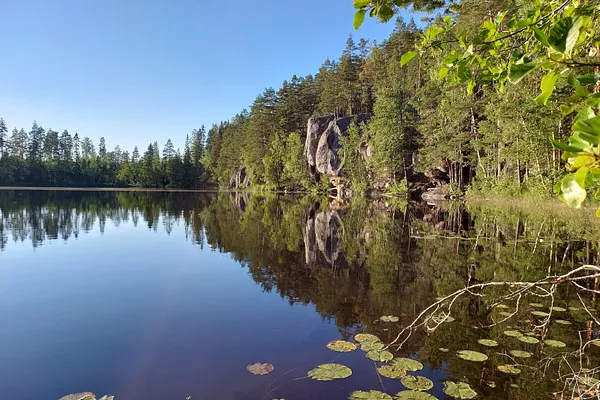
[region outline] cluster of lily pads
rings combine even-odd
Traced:
[[[414,359],[395,357],[378,337],[372,334],[361,333],[354,336],[354,341],[335,340],[328,343],[326,347],[335,352],[346,353],[361,349],[367,358],[375,362],[378,376],[399,381],[407,389],[392,395],[376,390],[364,391],[360,390],[350,393],[349,400],[436,400],[436,396],[427,392],[434,388],[434,382],[427,377],[408,374],[420,371],[424,368],[422,363]],[[509,357],[513,362],[496,366],[495,370],[508,375],[519,375],[523,363],[517,360],[524,360],[534,357],[532,351],[539,345],[542,350],[546,346],[552,348],[564,348],[568,345],[560,340],[543,338],[537,333],[522,327],[506,327],[503,332],[509,343],[521,342],[527,345],[527,351],[518,349],[508,349],[502,353],[495,353]],[[351,377],[353,371],[343,364],[327,363],[318,366],[308,371],[307,377],[317,381],[329,381]],[[456,351],[456,356],[464,360],[477,363],[487,362],[489,358],[484,349],[493,349],[501,345],[498,341],[488,338],[482,338],[476,341],[482,348]],[[478,394],[468,383],[446,381],[443,390],[445,394],[456,399],[474,399]],[[530,303],[527,311],[533,316],[549,320],[553,312],[566,312],[565,308],[554,306],[547,312],[541,310],[544,306],[538,303]],[[273,371],[273,365],[264,363],[258,363],[247,367],[249,371],[256,375],[264,375]],[[583,375],[578,384],[590,386],[597,384],[598,380],[591,376]],[[495,311],[503,316],[517,314],[504,311],[508,306],[498,305]],[[384,316],[379,319],[386,323],[394,323],[399,321],[398,317]],[[554,323],[561,325],[572,325],[567,319],[555,319]],[[445,315],[442,322],[452,322],[454,318]],[[593,340],[590,345],[600,347],[600,340]],[[496,387],[496,382],[486,380],[487,386]],[[439,348],[443,352],[451,352],[446,348]],[[526,320],[528,324],[534,321]]]
[[[326,344],[330,350],[343,353],[354,351],[360,348],[368,359],[381,363],[377,368],[378,374],[383,377],[400,381],[407,390],[401,391],[393,396],[377,390],[363,391],[355,391],[350,394],[349,400],[436,400],[435,396],[426,392],[434,388],[434,382],[427,377],[416,375],[411,375],[407,373],[420,371],[424,368],[423,364],[416,360],[408,358],[397,358],[390,352],[386,350],[385,346],[377,336],[365,333],[354,335],[354,343],[342,340],[335,340]],[[330,364],[321,365],[309,371],[307,375],[312,379],[320,381],[328,381],[347,378],[352,375],[352,370],[348,367],[341,364]],[[471,399],[478,395],[466,382],[445,382],[444,392],[448,395],[457,399]],[[395,320],[388,317],[382,317],[381,320],[385,322],[397,322],[397,316]]]

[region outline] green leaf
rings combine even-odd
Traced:
[[[402,67],[415,58],[418,54],[419,53],[415,51],[411,51],[403,54],[401,58],[400,65]]]
[[[583,108],[578,112],[578,113],[575,118],[575,122],[588,120],[594,118],[596,115],[592,108],[588,106]],[[585,132],[585,129],[581,131]]]
[[[393,400],[393,397],[385,393],[379,391],[373,390],[367,392],[358,390],[360,391],[355,391],[350,394],[349,400]]]
[[[545,340],[544,343],[549,346],[553,347],[560,348],[566,347],[566,344],[564,342],[556,340]]]
[[[327,346],[329,349],[338,352],[350,352],[356,350],[357,346],[353,343],[341,340],[336,340],[328,343]]]
[[[489,347],[494,347],[498,346],[498,342],[494,340],[488,339],[479,339],[478,342],[480,344]]]
[[[434,385],[433,381],[425,377],[421,376],[406,376],[401,379],[402,384],[408,389],[419,391],[426,391],[432,389]]]
[[[384,346],[383,343],[379,342],[363,342],[361,345],[361,349],[366,352],[373,351],[382,350]]]
[[[501,365],[496,368],[501,372],[512,375],[517,375],[521,373],[521,370],[512,365]]]
[[[535,38],[540,42],[546,47],[550,47],[550,44],[547,36],[539,27],[535,26],[533,28]]]
[[[506,336],[513,337],[519,337],[524,335],[520,332],[515,330],[506,330],[508,331],[504,331],[504,333]]]
[[[446,67],[441,67],[438,74],[438,78],[439,80],[443,80],[448,74],[450,70],[450,68]]]
[[[396,399],[399,400],[438,400],[436,397],[428,393],[410,390],[406,390],[400,392],[396,394]]]
[[[369,342],[380,342],[380,340],[377,336],[370,334],[358,334],[354,336],[355,341],[360,342],[358,343]]]
[[[513,357],[520,358],[530,358],[532,355],[532,353],[524,351],[518,350],[510,350],[509,352]]]
[[[347,378],[352,375],[352,370],[344,365],[338,364],[331,363],[327,364],[323,364],[309,371],[307,375],[312,379],[320,381],[330,381],[336,379],[343,379]]]
[[[581,132],[589,134],[600,138],[600,116],[593,116],[595,117],[584,119],[586,118],[578,118],[572,129],[577,132]],[[588,107],[585,109],[589,109],[588,115],[593,115],[593,110]],[[592,114],[589,113],[590,110]]]
[[[462,351],[458,351],[457,355],[461,358],[469,361],[480,362],[486,361],[488,358],[488,356],[480,352],[468,350],[460,350]]]
[[[361,9],[357,11],[354,16],[354,29],[357,30],[358,30],[364,21],[367,10],[363,9]]]
[[[470,385],[464,382],[460,382],[456,383],[452,382],[445,382],[445,386],[443,390],[446,394],[457,399],[471,399],[476,398],[477,394],[470,386]]]
[[[586,85],[591,84],[595,84],[599,81],[599,77],[598,75],[590,74],[584,74],[586,75],[581,75],[576,77],[576,78],[581,84]]]
[[[509,80],[513,83],[518,83],[526,76],[537,68],[538,64],[534,62],[530,62],[528,63],[514,64],[510,67],[509,76]]]
[[[566,40],[566,45],[565,54],[571,54],[576,44],[579,37],[581,27],[583,22],[583,18],[578,18],[574,21],[573,25],[569,31]]]
[[[571,17],[566,17],[557,21],[551,28],[550,33],[548,37],[548,41],[551,47],[560,52],[566,52],[567,46],[567,39],[571,30],[573,27],[573,21]]]
[[[375,350],[371,350],[366,353],[366,357],[370,359],[371,360],[379,362],[386,362],[390,361],[394,358],[393,354],[387,351]]]
[[[549,313],[542,311],[532,311],[531,314],[540,317],[546,317],[550,314]]]
[[[377,369],[380,375],[392,379],[400,379],[404,377],[406,375],[407,371],[397,366],[393,365],[383,365]]]
[[[396,358],[391,364],[395,366],[407,371],[413,371],[413,372],[422,370],[424,366],[423,365],[423,364],[418,361],[412,359],[406,358]]]
[[[554,140],[551,141],[554,147],[562,151],[574,153],[577,153],[582,152],[582,149],[569,145],[567,145],[561,142]]]
[[[529,336],[522,336],[517,339],[520,340],[522,342],[529,344],[535,344],[539,343],[539,340],[536,338]]]
[[[371,0],[354,0],[354,8],[360,9],[361,8],[369,6],[371,4]]]
[[[557,324],[564,325],[571,325],[571,322],[566,320],[557,320],[555,321]]]
[[[561,197],[570,207],[580,208],[583,203],[585,199],[587,194],[585,189],[579,184],[576,178],[575,174],[569,174],[562,178],[561,185]]]
[[[545,75],[542,79],[540,87],[542,92],[535,100],[538,104],[542,105],[546,105],[549,98],[553,92],[557,81],[560,76],[560,73],[552,71]]]
[[[272,372],[273,372],[274,368],[272,364],[266,363],[253,363],[255,364],[248,365],[247,368],[248,372],[249,372],[254,375],[266,375]]]

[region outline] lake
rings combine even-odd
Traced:
[[[347,203],[311,196],[143,192],[0,191],[0,398],[19,400],[54,400],[71,393],[90,391],[99,396],[111,393],[117,400],[166,399],[172,400],[347,399],[354,390],[378,390],[393,395],[406,389],[399,379],[384,378],[377,372],[382,363],[369,360],[361,349],[341,354],[327,348],[328,342],[338,339],[353,341],[357,333],[372,333],[387,344],[429,304],[472,281],[506,280],[515,281],[535,280],[582,264],[599,262],[600,224],[589,211],[567,210],[557,203],[556,212],[541,208],[485,204],[418,204],[389,199],[355,199]],[[417,329],[400,349],[391,346],[392,355],[420,360],[424,369],[409,374],[425,376],[435,384],[427,393],[444,400],[444,381],[466,382],[484,399],[543,399],[562,389],[565,382],[556,380],[561,368],[556,362],[543,371],[538,362],[564,349],[522,342],[502,334],[508,329],[528,331],[530,305],[519,309],[520,320],[486,328],[480,322],[506,310],[488,308],[485,298],[472,297],[458,301],[450,319],[433,332]],[[599,327],[576,306],[577,294],[566,289],[554,300],[567,310],[542,334],[565,343],[567,349],[575,349],[579,332],[597,339]],[[353,370],[349,378],[322,382],[307,377],[307,372],[324,363],[340,363]],[[245,369],[255,362],[271,363],[275,369],[270,375],[254,376]],[[459,350],[477,350],[490,358],[482,363],[456,357]],[[600,366],[600,346],[585,355],[588,368]],[[496,367],[507,363],[521,365],[519,375],[502,374]],[[529,358],[505,360],[514,349],[530,353]],[[489,349],[476,341],[481,338],[493,339],[501,345]],[[590,309],[596,308],[596,297],[584,298]],[[381,316],[393,316],[391,323],[380,320]]]

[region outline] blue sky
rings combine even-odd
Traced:
[[[135,145],[145,148],[149,142],[158,140],[161,148],[169,137],[182,148],[185,135],[195,128],[229,118],[250,104],[265,87],[278,87],[284,79],[316,72],[326,57],[338,58],[350,32],[357,41],[361,37],[383,41],[395,25],[366,21],[359,33],[352,29],[353,8],[351,0],[300,1],[296,0],[170,0],[106,0],[98,1],[76,0],[20,0],[3,2],[0,35],[2,62],[0,66],[0,113],[11,130],[15,126],[29,130],[34,119],[45,127],[91,137],[96,144],[103,135],[110,150],[117,144],[128,151]]]

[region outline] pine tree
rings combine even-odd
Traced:
[[[5,122],[3,118],[0,118],[0,158],[4,158],[7,149],[8,133],[8,129]]]
[[[107,155],[107,152],[105,138],[101,136],[98,148],[98,156],[101,160],[105,160]]]

